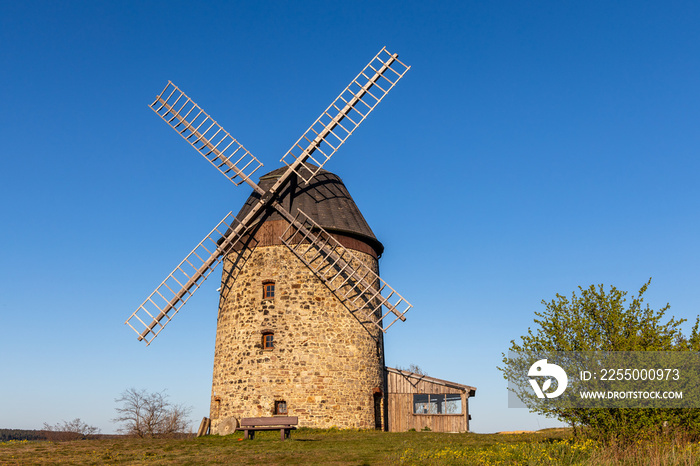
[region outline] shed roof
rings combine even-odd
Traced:
[[[291,177],[287,185],[283,187],[278,196],[278,201],[294,216],[300,209],[325,229],[331,233],[335,232],[356,238],[368,244],[380,255],[383,251],[383,245],[375,236],[339,176],[322,169],[307,185],[298,182],[296,177]],[[259,186],[266,192],[284,173],[288,168],[284,166],[260,177]],[[249,197],[237,216],[240,221],[245,217],[252,207],[261,198],[257,192],[253,192]],[[282,216],[272,208],[268,208],[264,221],[284,220]],[[304,164],[308,167],[317,168],[308,164]]]
[[[401,370],[389,367],[384,368],[389,372],[399,374],[405,377],[420,381],[424,381],[462,390],[467,392],[469,397],[475,397],[476,387],[466,385],[431,377],[426,375],[418,374],[404,370]]]

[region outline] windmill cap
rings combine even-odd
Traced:
[[[293,215],[297,215],[299,209],[330,233],[338,234],[359,240],[371,247],[377,257],[381,256],[384,248],[381,242],[377,239],[339,176],[322,169],[306,185],[294,176],[281,189],[277,197],[278,202]],[[289,167],[284,166],[261,176],[259,180],[259,187],[267,192],[286,171]],[[260,198],[258,192],[253,192],[249,197],[237,216],[239,220],[243,219]],[[263,222],[285,220],[278,212],[270,207],[267,211]],[[316,167],[305,163],[307,169]]]

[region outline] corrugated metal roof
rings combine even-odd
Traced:
[[[359,239],[368,244],[380,255],[383,251],[383,246],[375,236],[339,176],[322,169],[308,184],[298,183],[296,177],[292,176],[286,186],[282,188],[278,196],[277,200],[295,216],[299,208],[330,233],[336,232]],[[284,166],[262,176],[258,184],[266,192],[288,168]],[[253,205],[260,199],[260,195],[254,191],[248,199],[237,216],[239,220],[244,218]],[[283,220],[282,216],[271,207],[266,212],[265,221]]]

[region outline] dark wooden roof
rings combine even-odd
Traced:
[[[290,212],[295,216],[299,208],[330,233],[338,233],[355,238],[366,243],[374,249],[379,257],[383,251],[383,245],[377,239],[369,226],[340,178],[334,174],[322,169],[306,186],[293,175],[281,190],[277,200]],[[261,177],[258,184],[266,192],[288,168],[284,166]],[[253,192],[237,215],[237,219],[243,219],[252,207],[260,198],[259,193]],[[282,216],[272,208],[268,208],[263,218],[263,222],[283,220]]]

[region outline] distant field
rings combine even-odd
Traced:
[[[259,432],[254,441],[243,441],[241,432],[226,437],[212,436],[188,440],[115,438],[62,442],[36,441],[12,441],[0,443],[0,465],[57,464],[197,465],[206,464],[307,464],[370,465],[399,464],[561,465],[572,464],[649,464],[656,454],[668,459],[653,464],[696,464],[700,459],[698,444],[682,447],[671,443],[665,451],[662,445],[640,446],[627,455],[625,462],[617,462],[613,454],[605,451],[591,441],[573,441],[567,430],[559,429],[536,433],[514,434],[451,434],[428,432],[389,433],[374,431],[351,431],[300,429],[292,433],[291,440],[281,441],[277,432]]]

